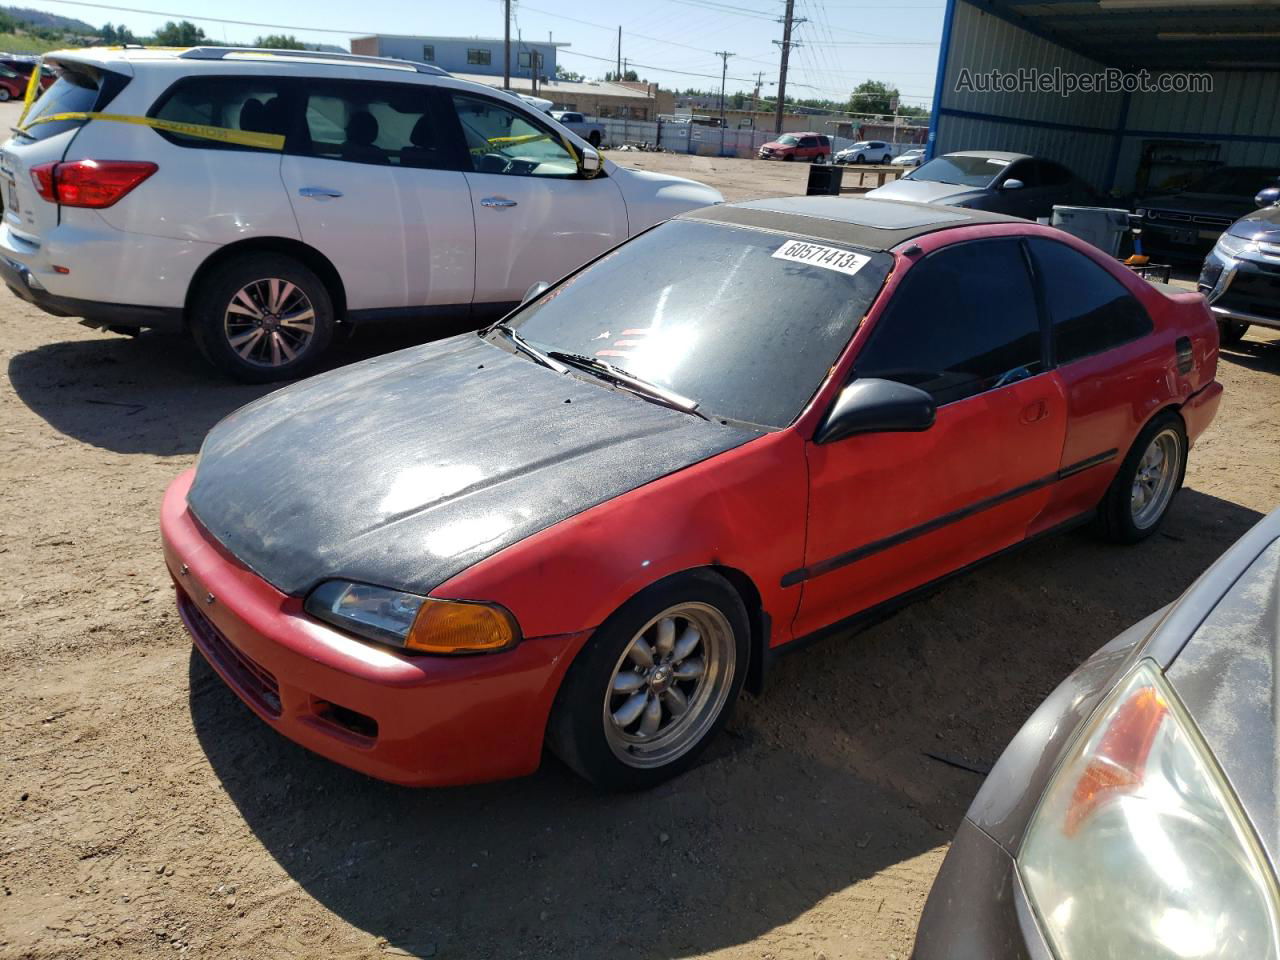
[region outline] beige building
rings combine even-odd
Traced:
[[[653,120],[661,113],[670,113],[674,97],[670,92],[660,90],[657,84],[627,82],[621,83],[584,81],[576,82],[547,79],[537,83],[536,91],[529,76],[519,76],[512,73],[510,88],[513,93],[535,96],[552,101],[555,109],[572,110],[596,117]],[[502,76],[454,73],[457,78],[476,82],[497,88],[502,88]]]

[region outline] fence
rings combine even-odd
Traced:
[[[602,118],[594,120],[604,129],[603,147],[617,147],[626,144],[649,144],[678,153],[726,157],[755,157],[762,145],[775,139],[776,135],[770,132],[748,128],[734,129],[668,121],[644,121],[619,118]],[[847,138],[831,137],[833,154],[856,142]],[[889,152],[895,156],[919,144],[909,143],[889,144]]]

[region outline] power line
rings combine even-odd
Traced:
[[[126,7],[109,4],[95,3],[84,0],[43,0],[43,2],[104,10],[115,12],[126,12],[151,16],[168,17],[195,21],[264,28],[360,36],[368,35],[370,31],[366,28],[345,30],[332,28],[319,28],[311,26],[290,25],[238,20],[156,10]]]

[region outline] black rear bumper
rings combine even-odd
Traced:
[[[50,293],[34,281],[29,270],[19,262],[0,255],[0,278],[16,296],[38,307],[45,312],[57,317],[80,317],[84,323],[92,327],[149,328],[170,331],[180,331],[184,329],[183,309],[122,304],[85,300],[60,296]]]

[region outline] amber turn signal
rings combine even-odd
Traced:
[[[422,605],[405,640],[405,649],[425,653],[448,654],[498,651],[513,645],[519,638],[519,630],[514,618],[508,611],[499,606],[477,602],[442,600],[427,598]]]

